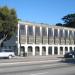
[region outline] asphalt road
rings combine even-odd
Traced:
[[[58,62],[50,63],[46,62],[48,63],[44,63],[38,64],[39,63],[35,64],[26,64],[22,63],[18,64],[14,64],[4,65],[0,65],[0,75],[75,75],[75,64],[70,64]]]
[[[0,63],[5,63],[18,62],[25,62],[38,61],[42,61],[46,60],[44,61],[49,60],[60,60],[62,58],[59,58],[63,56],[59,56],[55,55],[57,56],[35,56],[23,57],[18,57],[20,56],[16,57],[15,57],[11,59],[0,59]]]

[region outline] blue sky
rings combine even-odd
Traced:
[[[11,8],[15,8],[17,13],[18,18],[22,19],[24,22],[25,20],[28,21],[40,23],[44,23],[53,24],[61,22],[62,24],[63,20],[62,22],[61,18],[66,15],[71,13],[75,13],[75,0],[0,0],[0,6],[4,6],[5,5]]]

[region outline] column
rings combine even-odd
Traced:
[[[68,46],[70,44],[69,33],[69,29],[68,32]]]
[[[19,40],[20,36],[20,24],[18,22],[18,28],[17,35],[18,33],[17,38],[18,42],[17,40],[18,45],[17,43],[18,47],[18,55],[20,55],[20,38]]]
[[[20,44],[18,42],[18,56],[20,56]]]
[[[40,54],[42,57],[42,46],[40,46]]]
[[[59,34],[60,30],[58,28],[58,44],[60,44],[60,32]]]
[[[24,46],[25,50],[25,56],[28,56],[28,49],[27,45]]]
[[[73,52],[74,50],[74,45],[72,48]]]
[[[55,43],[54,40],[55,42],[54,35],[54,28],[52,28],[53,34],[53,43],[51,44],[55,44]]]
[[[60,47],[58,47],[58,55],[60,55]]]
[[[33,46],[33,51],[32,49],[33,52],[33,56],[35,56],[35,46]]]
[[[35,26],[33,26],[33,34],[34,38],[33,36],[34,40],[34,45],[35,43]]]
[[[69,45],[68,47],[68,52],[70,52]]]
[[[29,46],[25,45],[25,52],[28,53],[28,47]]]
[[[27,43],[27,30],[28,26],[26,24],[25,28],[26,26],[26,45]]]
[[[72,31],[72,36],[73,34],[72,38],[73,42],[72,40],[73,43],[72,43],[74,46],[74,31]]]
[[[41,43],[39,44],[42,44],[42,39],[43,41],[42,36],[42,27],[40,27],[40,34],[41,38],[39,39],[41,39]]]
[[[48,46],[46,46],[46,55],[48,55]]]
[[[48,32],[48,26],[47,29],[47,44],[49,44]]]
[[[52,55],[54,55],[54,46],[52,46]]]
[[[65,47],[63,47],[63,56],[65,53]]]
[[[65,37],[65,30],[63,28],[63,44],[65,45],[66,44],[65,41],[66,40]]]
[[[53,38],[54,36],[54,28],[52,28],[53,34]]]

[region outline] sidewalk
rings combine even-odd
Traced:
[[[63,60],[62,59],[63,56],[59,56],[55,55],[53,56],[33,56],[25,57],[21,57],[17,56],[11,59],[0,59],[0,63],[19,63],[17,62],[21,63],[23,62],[26,63],[30,63],[43,62],[51,62]]]
[[[53,60],[58,59],[56,60],[63,58],[63,55],[58,55],[60,56],[56,55],[50,55],[48,56],[29,56],[25,57],[17,56],[13,58],[16,59],[23,59],[31,61],[34,60],[32,61],[39,60]]]

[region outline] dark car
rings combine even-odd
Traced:
[[[75,51],[72,51],[64,54],[64,58],[75,58]]]

